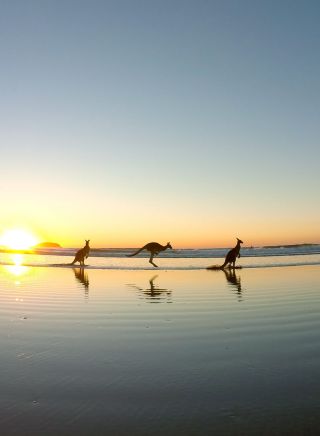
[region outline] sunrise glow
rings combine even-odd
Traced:
[[[36,244],[37,244],[38,240],[32,233],[22,229],[10,229],[12,230],[7,230],[1,235],[0,240],[0,245],[10,249],[16,250],[20,250],[29,249]]]

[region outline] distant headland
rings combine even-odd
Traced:
[[[32,248],[62,248],[61,245],[55,242],[42,242],[40,243],[39,243]]]
[[[316,246],[320,244],[312,243],[301,243],[299,244],[290,244],[274,245],[270,245],[264,246],[261,248],[289,248],[304,247]]]

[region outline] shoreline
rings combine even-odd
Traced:
[[[110,258],[110,265],[91,265],[89,264],[82,266],[78,264],[64,263],[31,263],[0,262],[0,267],[13,267],[38,268],[67,269],[103,270],[132,271],[146,270],[147,271],[193,271],[233,271],[233,268],[220,269],[219,264],[212,265],[210,262],[211,258],[208,258],[208,265],[173,265],[171,266],[167,264],[164,266],[158,265],[158,267],[150,266],[146,264],[148,262],[135,262],[132,266],[126,265],[115,265],[111,263],[116,259],[123,259],[121,258]],[[252,269],[282,268],[289,267],[320,266],[320,259],[316,259],[308,262],[298,261],[279,263],[253,263],[236,265],[235,271],[239,271],[243,270]],[[201,263],[204,263],[205,258],[201,258]],[[106,264],[108,260],[106,257]]]

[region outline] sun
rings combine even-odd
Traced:
[[[0,245],[4,246],[9,249],[18,250],[28,249],[36,245],[38,241],[36,237],[31,233],[25,230],[21,229],[13,229],[11,230],[7,230],[1,235],[0,240]]]

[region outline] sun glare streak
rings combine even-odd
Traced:
[[[17,276],[15,277],[21,276],[28,272],[30,268],[26,266],[22,265],[23,261],[23,255],[19,254],[12,254],[11,257],[13,264],[11,265],[5,265],[5,269],[12,275]]]

